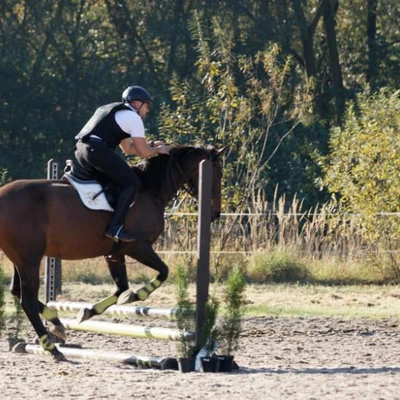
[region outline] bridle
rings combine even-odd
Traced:
[[[179,193],[179,189],[177,189],[172,171],[172,165],[174,165],[182,178],[184,182],[181,190],[188,194],[198,203],[198,189],[190,180],[183,170],[178,160],[174,160],[171,156],[168,167],[168,176],[170,180],[175,193],[174,200],[178,197]],[[213,159],[210,153],[207,158],[212,162],[214,169],[219,164],[218,160]],[[212,192],[212,198],[221,198],[221,193]],[[194,169],[187,175],[191,176],[195,171]]]

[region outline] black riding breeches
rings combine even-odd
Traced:
[[[76,144],[75,153],[76,160],[77,160],[81,167],[90,172],[94,170],[108,177],[122,188],[133,187],[137,190],[141,187],[141,181],[131,167],[113,150],[103,141],[93,138],[88,140],[84,142],[80,141]]]

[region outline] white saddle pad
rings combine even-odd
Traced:
[[[101,185],[95,181],[88,181],[91,183],[80,183],[67,175],[63,175],[75,189],[78,193],[84,205],[88,208],[93,210],[97,210],[114,211],[107,200],[105,194],[102,192],[101,194],[102,189]]]

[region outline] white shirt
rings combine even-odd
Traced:
[[[143,122],[141,118],[134,108],[127,104],[125,104],[135,112],[127,110],[120,110],[115,113],[115,120],[122,130],[128,134],[132,137],[140,137],[145,138],[145,131]]]

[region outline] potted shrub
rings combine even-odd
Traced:
[[[188,289],[189,282],[186,270],[182,267],[178,267],[177,270],[175,282],[176,288],[176,298],[177,302],[176,307],[176,321],[178,329],[180,333],[180,339],[177,345],[178,355],[178,367],[181,372],[189,372],[195,370],[195,348],[194,343],[187,340],[186,333],[194,330],[193,305],[189,300]]]
[[[232,371],[233,363],[233,352],[239,348],[239,340],[242,329],[242,319],[244,311],[244,298],[245,280],[244,275],[241,271],[238,266],[235,266],[228,275],[226,283],[223,292],[223,303],[225,307],[219,331],[219,336],[222,355],[218,355],[219,363],[219,372],[228,372]]]

